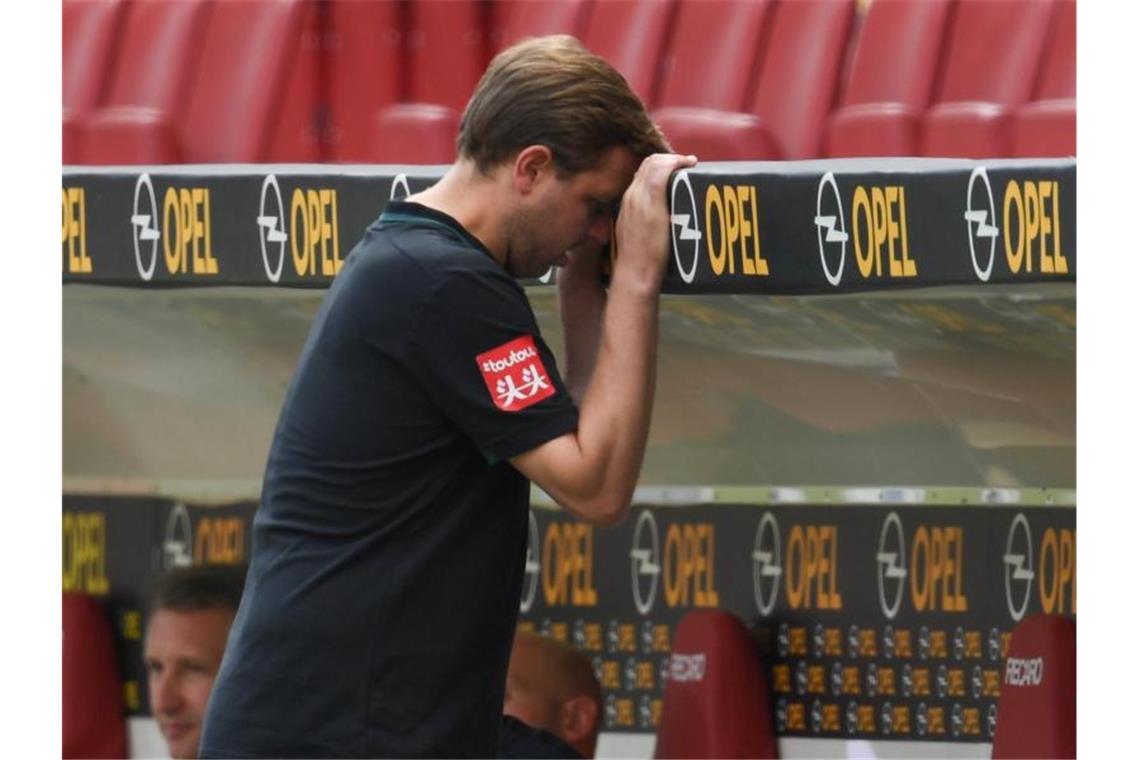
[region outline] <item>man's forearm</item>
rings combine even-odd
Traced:
[[[569,267],[558,271],[559,303],[563,329],[566,362],[563,373],[563,378],[573,399],[581,406],[594,370],[598,352],[606,300],[606,294],[594,267],[576,269]]]
[[[604,312],[593,377],[582,403],[578,435],[583,450],[590,452],[603,476],[603,488],[621,507],[621,514],[607,514],[606,520],[620,519],[628,505],[638,478],[645,450],[654,396],[659,299],[655,286],[616,273]]]
[[[626,515],[638,478],[646,447],[655,386],[659,293],[667,258],[669,219],[665,202],[665,190],[671,171],[697,163],[694,156],[655,154],[643,160],[624,196],[615,234],[621,248],[602,313],[600,338],[593,338],[587,326],[602,307],[585,292],[575,292],[579,282],[562,282],[563,318],[567,325],[567,370],[578,384],[587,383],[580,411],[578,429],[511,458],[513,465],[572,513],[593,523],[614,523]],[[572,274],[585,276],[586,266]],[[591,347],[597,352],[593,363]]]

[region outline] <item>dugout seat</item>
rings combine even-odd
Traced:
[[[829,118],[825,140],[827,156],[914,156],[918,151],[920,119],[932,96],[946,22],[951,5],[950,0],[874,0],[859,31],[849,75],[839,108]]]
[[[921,155],[978,158],[1009,156],[1010,150],[1012,111],[1030,98],[1054,8],[1053,1],[1031,0],[959,0],[953,19],[940,87],[933,106],[924,114],[920,150]]]
[[[1071,619],[1059,616],[1038,614],[1024,618],[1014,629],[1003,665],[1003,675],[992,756],[996,760],[1008,758],[1076,758],[1076,623]]]
[[[751,109],[781,149],[779,153],[756,156],[762,158],[805,159],[820,156],[825,118],[835,102],[840,70],[846,50],[855,11],[855,0],[798,0],[781,3],[776,10],[771,39],[764,57]]]
[[[1012,156],[1017,157],[1063,157],[1076,155],[1076,99],[1072,98],[1036,101],[1025,105],[1019,109],[1012,122]]]
[[[328,43],[324,50],[328,73],[326,96],[328,120],[322,138],[325,159],[338,162],[362,162],[374,160],[372,150],[378,112],[401,100],[404,31],[401,25],[399,0],[337,0],[327,5]]]
[[[1048,44],[1034,94],[1034,100],[1044,100],[1074,98],[1076,94],[1076,24],[1077,20],[1075,0],[1058,0]]]
[[[735,109],[736,115],[700,113],[690,110],[664,109],[657,114],[660,124],[680,152],[694,152],[705,160],[804,159],[820,155],[824,120],[834,101],[838,79],[855,10],[855,0],[798,0],[775,5],[767,40],[756,43],[760,51],[755,73],[751,69],[744,105]]]
[[[406,103],[394,105],[382,110],[377,117],[373,144],[370,151],[370,159],[375,162],[389,164],[441,164],[454,162],[456,156],[455,143],[461,114],[457,110],[438,104]]]
[[[498,52],[526,38],[557,34],[570,34],[582,40],[587,18],[591,11],[591,0],[498,0],[493,4],[491,22],[491,40],[494,51]]]
[[[403,101],[382,109],[375,119],[370,160],[387,163],[449,163],[455,159],[454,147],[459,120],[468,100],[484,70],[489,57],[489,43],[485,28],[485,7],[482,3],[447,0],[414,0],[407,7],[407,66]],[[440,109],[448,109],[453,113],[446,115]],[[415,152],[405,152],[410,146]]]
[[[658,123],[673,147],[678,152],[696,155],[701,161],[752,161],[780,155],[782,148],[759,118],[752,114],[695,108],[670,108],[659,113]]]
[[[311,162],[319,159],[319,126],[317,122],[319,48],[322,44],[316,0],[244,0],[240,2],[216,2],[210,15],[184,118],[179,130],[182,162]]]
[[[117,0],[64,0],[62,10],[62,95],[63,117],[63,163],[73,164],[82,162],[79,144],[79,120],[90,110],[102,103],[122,15],[125,4]]]
[[[407,102],[440,104],[462,112],[489,59],[489,45],[484,29],[484,11],[481,3],[450,0],[413,0],[409,5],[407,35],[409,57],[408,61]]]
[[[661,79],[654,119],[678,152],[695,154],[698,146],[704,151],[697,156],[705,160],[715,160],[732,155],[748,155],[754,146],[735,142],[742,134],[758,134],[754,127],[743,128],[738,123],[725,134],[717,124],[732,114],[746,113],[754,72],[760,60],[771,3],[766,0],[679,0],[660,72]]]
[[[759,58],[765,21],[772,3],[767,0],[679,0],[675,20],[662,67],[662,82],[659,107],[663,109],[676,107],[705,108],[736,112],[743,111],[747,106],[752,74]]]
[[[656,89],[660,67],[673,13],[677,5],[671,0],[595,0],[582,40],[588,48],[608,61],[624,76],[631,88],[650,109],[656,106]]]
[[[1012,128],[1013,155],[1020,157],[1076,156],[1076,0],[1059,0],[1050,37],[1033,101],[1020,107],[1014,116]]]
[[[135,2],[130,4],[125,18],[119,51],[105,105],[80,119],[77,148],[85,164],[142,164],[176,160],[180,153],[177,135],[178,126],[187,98],[191,77],[198,60],[198,41],[202,39],[212,3],[201,0],[167,1],[161,2]]]
[[[123,686],[118,670],[111,625],[103,606],[94,597],[64,592],[62,599],[62,758],[127,758],[126,720],[123,701]]]
[[[743,623],[731,613],[718,610],[696,610],[688,613],[676,627],[673,643],[669,677],[665,684],[662,711],[657,734],[654,758],[778,758],[778,748],[772,720],[767,687],[755,645]]]

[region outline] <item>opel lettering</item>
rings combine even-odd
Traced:
[[[916,263],[910,257],[907,228],[905,187],[899,186],[872,186],[869,190],[860,184],[854,191],[851,223],[856,263],[860,274],[864,279],[884,277],[884,244],[886,248],[886,277],[893,279],[918,277]]]
[[[1046,180],[1017,182],[1011,178],[1006,187],[1003,208],[1003,222],[1005,233],[1005,251],[1010,272],[1016,274],[1034,272],[1034,256],[1038,261],[1037,269],[1043,274],[1063,275],[1069,272],[1067,260],[1061,249],[1061,232],[1059,182]]]
[[[62,237],[63,253],[66,264],[65,271],[71,274],[87,274],[92,272],[92,262],[87,250],[85,190],[79,187],[62,188]]]
[[[217,275],[219,270],[217,261],[212,254],[211,242],[210,189],[201,187],[187,188],[168,187],[164,196],[162,237],[164,260],[169,274]]]
[[[106,516],[97,512],[64,512],[62,520],[63,548],[63,591],[105,596],[109,592],[110,586],[106,573]]]
[[[916,528],[911,546],[911,557],[910,588],[913,607],[917,611],[967,612],[968,600],[963,591],[964,557],[964,532],[960,526],[930,527],[923,525]]]
[[[792,526],[788,539],[784,577],[788,606],[794,609],[842,610],[842,597],[838,590],[838,525],[800,525]]]
[[[547,606],[568,605],[578,607],[592,607],[597,605],[597,592],[593,582],[594,530],[592,525],[576,522],[553,522],[547,527],[542,550],[542,589]]]
[[[705,238],[709,260],[713,273],[719,277],[726,272],[730,275],[736,275],[739,261],[740,274],[746,276],[767,276],[769,272],[768,261],[762,257],[757,222],[757,206],[756,189],[748,185],[724,186],[710,185],[706,191],[705,208],[706,229],[710,232]]]
[[[295,188],[292,197],[290,215],[290,236],[294,269],[299,277],[312,277],[318,275],[317,266],[319,250],[320,268],[319,274],[324,277],[333,277],[339,272],[343,263],[340,257],[338,232],[337,191],[329,188],[313,189]]]
[[[715,587],[715,526],[711,523],[683,524],[672,523],[667,529],[663,554],[664,586],[665,599],[668,607],[689,606],[704,608],[719,606],[719,595]]]
[[[1037,575],[1042,611],[1046,614],[1063,614],[1076,612],[1075,551],[1075,531],[1068,529],[1057,530],[1049,528],[1044,531],[1041,542],[1039,559],[1040,565]]]

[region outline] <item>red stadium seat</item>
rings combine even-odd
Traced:
[[[377,128],[374,135],[375,142],[370,153],[372,161],[391,164],[435,164],[450,163],[455,160],[455,142],[458,131],[460,114],[456,110],[437,104],[399,104],[383,110],[377,118]]]
[[[62,758],[127,758],[126,720],[123,701],[123,686],[119,675],[110,622],[102,606],[92,597],[71,593],[62,593],[63,646],[62,651]]]
[[[849,78],[839,107],[830,118],[826,139],[826,153],[830,156],[884,156],[915,155],[918,149],[920,118],[931,99],[950,0],[875,0],[870,7],[858,35]]]
[[[922,155],[981,158],[1009,156],[1012,110],[1030,98],[1053,10],[1053,3],[1040,0],[959,0],[952,26],[940,91],[924,118],[920,150]]]
[[[805,159],[820,156],[825,119],[835,101],[839,75],[855,11],[855,0],[790,0],[777,5],[770,41],[764,57],[751,111],[760,117],[780,148],[779,153],[753,156],[757,158]]]
[[[1026,617],[1014,629],[1004,666],[992,755],[995,760],[1009,758],[1076,758],[1076,623],[1070,618],[1040,614]]]
[[[980,101],[941,103],[927,112],[923,126],[921,154],[925,156],[980,158],[1005,157],[1011,154],[1012,111],[1001,104]]]
[[[595,0],[583,38],[587,47],[610,62],[625,78],[632,89],[648,107],[656,107],[656,88],[659,70],[673,12],[676,6],[673,0]]]
[[[442,104],[462,112],[488,61],[489,46],[484,30],[483,10],[480,3],[450,0],[412,0],[409,9],[410,17],[408,31],[409,62],[407,96],[409,102]]]
[[[64,0],[62,21],[63,41],[63,107],[70,111],[83,112],[99,104],[104,93],[108,71],[124,5],[118,0]]]
[[[414,0],[409,7],[408,48],[408,75],[405,83],[406,101],[383,108],[375,120],[369,160],[387,163],[448,163],[455,159],[454,145],[460,116],[487,63],[489,51],[489,41],[484,29],[484,6],[480,3],[449,0]]]
[[[491,37],[494,50],[499,51],[525,38],[557,34],[569,34],[582,39],[587,17],[590,13],[591,0],[497,0],[494,5]]]
[[[337,0],[328,5],[328,44],[325,51],[329,74],[327,82],[328,120],[325,137],[325,160],[362,162],[373,160],[371,152],[377,115],[380,110],[399,102],[401,95],[402,52],[404,35],[401,25],[398,0]]]
[[[316,116],[320,38],[316,3],[312,0],[244,0],[215,3],[208,23],[186,115],[179,130],[183,162],[305,162],[319,159],[319,137]]]
[[[1076,157],[1076,99],[1054,99],[1029,103],[1019,109],[1012,123],[1012,155],[1016,157]]]
[[[753,642],[742,622],[732,614],[716,609],[689,612],[676,627],[669,677],[665,684],[662,712],[658,728],[654,758],[778,758],[776,737],[771,721],[767,686]]]
[[[1051,34],[1034,97],[1037,100],[1064,99],[1076,98],[1076,0],[1058,0]]]
[[[750,88],[753,72],[760,57],[763,26],[771,3],[764,0],[679,0],[671,37],[663,66],[659,107],[695,107],[743,112],[749,104]]]
[[[1014,117],[1012,127],[1013,155],[1020,157],[1076,156],[1076,5],[1074,0],[1061,0],[1058,4],[1053,29],[1033,101],[1020,107]]]
[[[84,158],[79,154],[78,120],[88,111],[102,102],[124,4],[116,0],[64,0],[62,18],[62,41],[63,63],[62,73],[63,125],[63,163],[80,163]]]
[[[85,164],[129,165],[167,163],[180,163],[184,161],[179,125],[175,117],[158,109],[132,106],[121,106],[95,112],[78,126],[75,139]]]
[[[180,2],[138,2],[130,4],[105,106],[80,119],[79,150],[86,164],[138,164],[176,160],[180,155],[176,130],[186,104],[191,75],[197,64],[198,43],[204,32],[210,5],[202,0],[184,0]]]
[[[771,133],[759,118],[751,114],[705,109],[671,108],[657,112],[656,121],[676,151],[698,156],[701,160],[730,161],[743,161],[781,155],[781,148]]]
[[[734,141],[743,136],[770,145],[770,135],[763,135],[753,119],[733,119],[733,125],[726,125],[727,114],[747,112],[754,69],[761,58],[764,27],[771,3],[761,0],[679,0],[660,74],[661,80],[657,98],[659,109],[652,115],[676,151],[696,154],[704,160],[715,160],[753,151],[757,144],[739,144]],[[717,125],[726,122],[724,129]]]
[[[743,108],[727,108],[750,116],[746,119],[729,118],[723,114],[669,108],[656,112],[658,122],[678,151],[696,154],[704,160],[800,159],[819,156],[825,117],[834,101],[838,78],[855,9],[855,0],[789,0],[775,5],[768,41],[761,51],[755,83]],[[725,80],[732,80],[737,72],[731,69]],[[742,80],[747,81],[753,73],[746,69]]]

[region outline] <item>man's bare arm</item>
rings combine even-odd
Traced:
[[[557,274],[560,310],[563,327],[565,351],[565,364],[563,378],[575,402],[581,406],[595,366],[602,328],[606,295],[601,279],[601,262],[606,252],[595,244],[586,250],[575,251],[566,267],[560,268]]]
[[[555,439],[511,459],[512,464],[570,512],[583,519],[600,524],[614,524],[625,516],[639,475],[645,449],[654,394],[659,291],[667,260],[669,220],[665,200],[667,180],[674,170],[695,165],[695,157],[659,153],[645,160],[624,196],[617,227],[620,255],[615,263],[604,313],[595,367],[581,404],[578,430]]]

